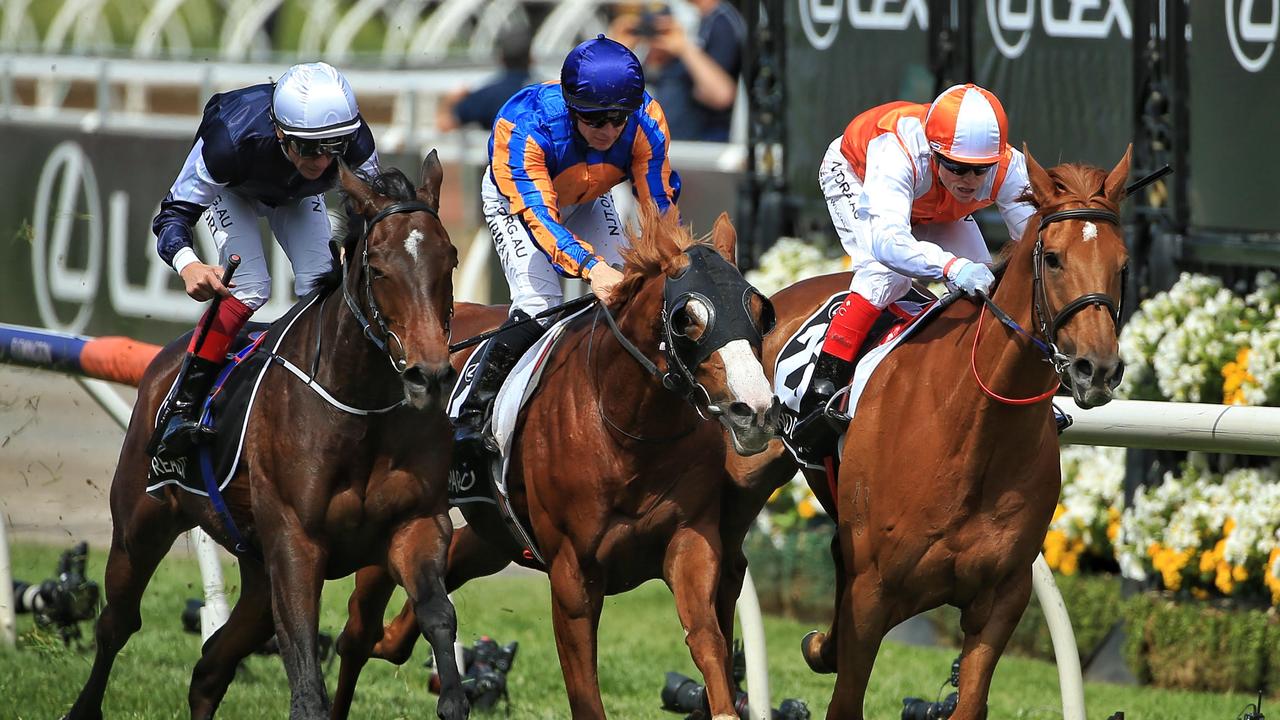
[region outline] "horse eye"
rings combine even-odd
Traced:
[[[1060,269],[1062,266],[1061,261],[1057,253],[1053,252],[1046,252],[1044,256],[1044,264],[1051,269]]]

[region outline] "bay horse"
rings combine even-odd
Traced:
[[[454,658],[456,618],[442,580],[452,527],[447,514],[447,472],[451,454],[450,425],[443,408],[456,374],[448,362],[449,325],[452,312],[452,274],[458,256],[438,215],[442,169],[434,150],[423,163],[417,189],[396,169],[365,182],[342,164],[338,174],[353,224],[343,248],[344,272],[339,289],[316,296],[299,314],[273,354],[299,368],[312,368],[307,383],[287,372],[283,361],[271,362],[259,382],[264,401],[255,403],[246,421],[243,454],[236,473],[223,492],[233,525],[228,526],[207,500],[168,486],[159,502],[145,492],[151,458],[144,452],[158,409],[178,370],[186,339],[170,344],[150,365],[142,380],[111,488],[113,536],[104,578],[107,602],[96,624],[97,650],[91,673],[68,718],[98,718],[112,664],[129,637],[140,628],[139,601],[154,571],[178,535],[198,524],[226,548],[240,546],[242,591],[227,623],[206,642],[192,676],[189,701],[192,718],[212,717],[240,661],[275,631],[291,689],[290,718],[327,718],[330,708],[318,657],[318,607],[323,580],[343,576],[370,564],[384,565],[396,582],[404,586],[421,619],[419,626],[441,661],[442,691],[437,710],[441,718],[464,719],[469,711]]]
[[[1044,170],[1024,147],[1030,182],[1029,199],[1037,209],[1020,241],[1006,245],[993,302],[1023,328],[1033,328],[1034,340],[996,322],[984,304],[958,301],[887,356],[868,382],[846,435],[834,487],[823,473],[805,473],[813,491],[838,526],[831,550],[837,571],[835,613],[830,631],[809,633],[801,645],[806,661],[816,672],[838,672],[827,718],[862,718],[865,690],[881,641],[889,629],[916,614],[947,603],[960,608],[964,639],[956,720],[985,719],[991,679],[998,659],[1030,599],[1032,570],[1061,489],[1057,431],[1049,398],[1062,382],[1084,409],[1108,402],[1124,368],[1118,354],[1118,321],[1127,257],[1118,211],[1129,169],[1129,150],[1111,171],[1071,163]],[[748,525],[772,490],[790,480],[799,466],[779,441],[768,452],[751,458],[727,457],[738,498],[726,508],[724,530]],[[848,289],[849,273],[808,278],[774,294],[779,328],[766,340],[763,358],[771,378],[779,351],[792,335],[830,296]]]
[[[662,577],[672,591],[693,660],[704,677],[711,712],[717,720],[735,719],[727,643],[734,628],[719,623],[721,605],[737,601],[717,594],[721,551],[719,524],[727,447],[745,455],[763,451],[774,436],[779,410],[759,361],[761,337],[773,323],[770,305],[734,268],[736,235],[726,216],[719,217],[710,236],[714,250],[695,241],[672,212],[660,217],[652,206],[642,208],[640,232],[632,231],[623,278],[608,305],[574,319],[550,354],[542,379],[516,428],[508,480],[515,511],[531,528],[546,565],[527,558],[503,528],[468,525],[455,530],[445,583],[450,592],[472,578],[493,574],[512,562],[547,571],[551,585],[553,625],[572,718],[605,718],[597,673],[597,633],[604,596],[625,592],[650,579]],[[337,643],[342,662],[334,710],[350,700],[359,673],[371,652],[401,664],[411,653],[414,609],[409,604],[384,632],[382,618],[390,588],[380,570],[358,572],[347,625]],[[507,317],[504,309],[459,306],[458,329],[469,333],[495,326]],[[466,358],[460,353],[453,360],[460,369]]]

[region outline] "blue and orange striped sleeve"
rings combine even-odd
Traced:
[[[589,277],[590,268],[599,260],[591,246],[581,241],[562,224],[558,207],[558,199],[547,164],[547,153],[551,143],[536,132],[528,132],[507,118],[499,117],[495,124],[492,139],[491,171],[496,188],[509,202],[511,215],[519,215],[529,229],[536,243],[549,258],[557,272],[570,277]]]
[[[665,212],[670,208],[677,208],[681,184],[679,176],[671,167],[669,158],[670,134],[664,112],[658,102],[646,94],[646,103],[640,114],[641,121],[635,135],[632,151],[631,177],[634,191],[639,200],[652,199],[660,212]]]

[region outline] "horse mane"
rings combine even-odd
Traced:
[[[1099,206],[1104,209],[1118,213],[1120,208],[1105,196],[1104,187],[1107,172],[1099,168],[1079,163],[1064,163],[1046,170],[1055,188],[1055,195],[1043,205],[1035,198],[1029,186],[1024,191],[1016,200],[1032,204],[1038,210],[1029,220],[1020,242],[1006,243],[999,251],[994,261],[994,274],[999,278],[1016,251],[1026,245],[1025,251],[1030,253],[1030,246],[1034,241],[1027,242],[1038,230],[1040,217],[1069,203]]]
[[[673,275],[688,265],[688,259],[684,251],[696,244],[710,245],[710,235],[695,239],[688,227],[681,225],[678,211],[673,208],[662,214],[651,200],[639,205],[638,226],[630,223],[625,230],[630,246],[620,251],[624,260],[623,278],[615,287],[613,292],[614,304],[618,304],[633,296],[645,281],[659,274]]]
[[[374,176],[360,170],[353,170],[354,174],[376,193],[395,201],[408,201],[416,199],[416,190],[412,182],[397,168],[391,167]],[[342,245],[348,257],[354,252],[357,241],[364,235],[366,220],[356,207],[354,202],[346,191],[339,189],[339,195],[342,200],[346,216],[346,232],[342,240]]]

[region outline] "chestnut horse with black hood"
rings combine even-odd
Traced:
[[[704,679],[713,717],[736,718],[730,685],[727,641],[733,630],[721,624],[721,607],[737,598],[718,592],[722,549],[719,528],[727,448],[746,455],[764,451],[774,434],[779,413],[759,360],[762,335],[772,326],[772,307],[734,268],[736,236],[726,216],[721,216],[712,232],[713,247],[694,241],[672,212],[660,217],[651,205],[641,208],[641,232],[633,234],[623,279],[614,290],[608,307],[596,306],[572,321],[548,356],[542,378],[516,426],[507,480],[517,515],[530,527],[545,565],[525,556],[503,528],[468,526],[455,531],[446,581],[449,590],[515,562],[547,571],[551,582],[553,622],[572,718],[604,718],[597,673],[597,631],[605,595],[625,592],[650,579],[663,578],[671,589],[691,654]],[[349,623],[338,643],[343,664],[334,709],[347,699],[370,649],[383,634],[382,615],[388,589],[371,570],[358,574]],[[377,649],[377,655],[403,663],[412,647],[412,608],[406,607]],[[481,314],[494,326],[506,313],[473,306],[459,310],[459,329],[483,330],[467,318]]]
[[[198,525],[227,548],[241,547],[242,592],[228,622],[205,643],[192,678],[189,700],[192,718],[211,718],[241,660],[275,632],[291,688],[291,718],[326,719],[330,710],[318,653],[318,608],[323,580],[344,576],[370,564],[384,565],[395,581],[406,588],[438,660],[443,680],[439,717],[458,720],[469,714],[453,655],[457,620],[442,583],[451,531],[447,500],[450,425],[443,409],[456,374],[448,362],[448,342],[456,252],[437,214],[442,171],[434,151],[423,164],[421,186],[415,189],[396,169],[366,183],[342,165],[339,172],[353,225],[344,249],[345,269],[340,290],[314,295],[293,321],[259,380],[261,397],[249,413],[239,469],[222,492],[232,523],[228,525],[205,498],[166,486],[159,503],[145,492],[151,460],[144,451],[160,404],[173,381],[187,340],[169,345],[144,374],[111,489],[113,539],[105,575],[106,604],[96,626],[97,653],[90,676],[69,717],[98,719],[111,665],[131,634],[140,628],[139,601],[151,575],[179,533]]]
[[[985,719],[990,682],[998,659],[1030,599],[1032,569],[1060,493],[1060,474],[1057,431],[1050,399],[1062,382],[1081,408],[1108,403],[1124,369],[1118,353],[1118,321],[1127,255],[1118,213],[1129,168],[1129,153],[1110,171],[1068,163],[1046,171],[1026,152],[1031,200],[1037,208],[1021,241],[1006,246],[998,285],[990,302],[954,302],[883,360],[863,391],[844,441],[836,485],[820,474],[809,478],[812,489],[839,526],[832,547],[838,576],[834,623],[828,633],[810,633],[801,645],[814,671],[839,673],[827,718],[862,719],[865,690],[882,638],[891,627],[921,612],[947,603],[960,608],[964,639],[956,720]],[[780,443],[754,458],[727,458],[740,497],[727,506],[725,525],[742,526],[758,512],[769,492],[793,476],[798,466]],[[783,344],[829,297],[849,287],[848,273],[803,280],[774,295],[780,327],[766,340],[764,358],[771,375]]]

